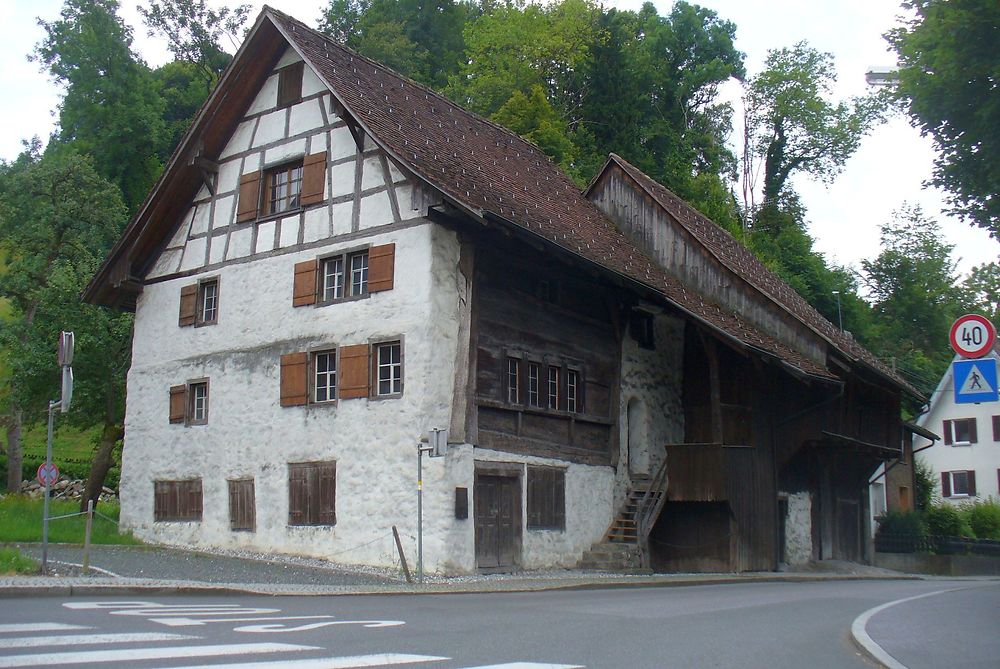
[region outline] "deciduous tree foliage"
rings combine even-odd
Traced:
[[[153,0],[136,7],[147,26],[150,36],[161,35],[167,39],[168,46],[176,61],[192,63],[202,69],[208,81],[213,83],[229,62],[230,58],[224,49],[223,40],[233,49],[239,46],[242,28],[249,16],[251,7],[248,3],[231,8],[223,6],[216,10],[208,6],[205,0]]]
[[[1000,238],[1000,162],[996,158],[1000,151],[1000,5],[994,0],[908,0],[902,5],[914,17],[886,35],[899,60],[897,96],[905,106],[913,122],[925,134],[933,138],[937,152],[933,182],[948,192],[953,210],[974,224],[989,230],[992,236]]]
[[[132,31],[117,14],[119,6],[115,0],[65,0],[60,19],[50,22],[38,21],[46,35],[35,49],[33,56],[65,90],[59,114],[59,140],[73,144],[79,153],[91,156],[97,173],[119,186],[129,210],[133,210],[142,202],[162,167],[156,155],[163,132],[163,104],[149,70],[131,51]]]
[[[59,377],[55,357],[56,336],[60,330],[71,330],[79,324],[80,353],[75,362],[79,367],[75,414],[83,424],[121,424],[124,368],[128,363],[128,337],[127,316],[103,314],[100,308],[79,303],[78,294],[119,233],[127,215],[118,188],[100,177],[89,160],[58,144],[41,156],[37,145],[12,164],[0,168],[0,247],[6,262],[5,270],[0,276],[0,296],[10,304],[10,317],[0,322],[0,341],[8,372],[6,379],[8,451],[8,489],[18,489],[21,475],[21,425],[42,418],[49,400],[59,397]],[[109,439],[115,435],[106,430]]]
[[[794,173],[803,172],[827,183],[839,174],[847,160],[857,149],[863,136],[884,117],[885,99],[877,94],[835,102],[830,99],[836,78],[832,55],[818,51],[802,41],[789,48],[770,50],[763,70],[749,81],[745,98],[747,139],[743,173],[751,176],[763,164],[763,206],[776,202]]]

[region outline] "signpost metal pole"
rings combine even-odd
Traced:
[[[42,562],[41,568],[43,573],[47,571],[48,527],[49,529],[49,505],[51,482],[50,478],[46,476],[44,482],[43,521],[43,528],[42,537],[43,541]],[[52,453],[54,410],[60,405],[60,402],[50,400],[48,410],[47,441],[45,466],[47,471],[51,470],[52,460]]]
[[[418,550],[417,563],[418,581],[423,584],[423,553],[422,530],[422,457],[425,452],[432,457],[441,457],[447,454],[447,441],[448,433],[447,429],[434,428],[429,431],[429,444],[425,445],[421,442],[417,444],[418,460],[417,493],[417,503],[418,521],[417,534]]]

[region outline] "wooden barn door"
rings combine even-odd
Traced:
[[[520,481],[518,476],[508,476],[477,474],[475,484],[474,498],[475,516],[475,539],[477,568],[488,570],[494,569],[499,570],[516,566],[519,560],[521,532],[520,493]]]

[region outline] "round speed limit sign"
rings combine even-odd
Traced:
[[[968,358],[978,358],[987,354],[992,348],[996,340],[996,331],[990,320],[978,314],[967,314],[957,319],[950,329],[950,342],[953,349],[958,355]]]

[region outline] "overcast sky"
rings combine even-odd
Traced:
[[[904,118],[895,118],[866,138],[857,154],[851,159],[842,175],[830,187],[800,177],[793,182],[805,205],[816,247],[832,262],[857,266],[862,259],[875,257],[879,251],[879,227],[905,202],[917,204],[940,221],[945,239],[956,247],[953,256],[963,273],[976,264],[998,261],[1000,245],[983,231],[943,215],[941,194],[921,184],[930,177],[934,153],[930,141],[921,137]],[[899,2],[892,0],[828,0],[820,3],[797,0],[704,0],[700,3],[737,24],[737,47],[746,54],[747,73],[759,71],[768,50],[806,40],[814,47],[834,54],[839,78],[837,95],[857,95],[865,92],[864,72],[873,65],[890,66],[895,62],[881,35],[898,22]],[[50,21],[58,18],[62,0],[1,0],[0,5],[0,90],[8,91],[0,100],[0,158],[11,160],[21,151],[21,140],[37,135],[45,138],[51,133],[60,90],[25,57],[43,36],[35,17]],[[164,42],[147,37],[133,0],[121,0],[123,19],[135,29],[135,48],[152,67],[169,60]],[[269,4],[313,26],[325,0],[270,0]],[[605,4],[634,10],[643,4],[637,0],[606,0]],[[738,102],[739,86],[734,83],[723,91],[728,98]],[[661,15],[669,12],[671,2],[659,0],[655,3]],[[263,3],[253,2],[255,14]]]

